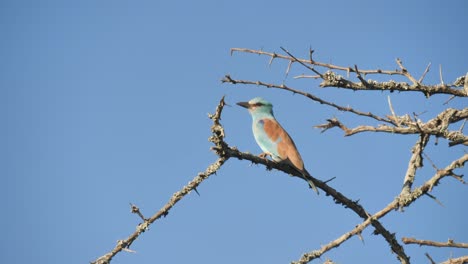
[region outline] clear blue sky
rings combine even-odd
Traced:
[[[416,136],[363,134],[345,138],[340,130],[332,130],[323,134],[312,127],[334,116],[352,125],[375,124],[279,90],[221,84],[220,79],[227,73],[237,78],[289,84],[335,102],[383,115],[388,114],[387,93],[367,93],[318,88],[319,81],[291,79],[295,75],[308,72],[296,65],[285,80],[286,63],[276,61],[268,68],[268,58],[245,54],[229,55],[229,48],[241,47],[279,52],[282,45],[298,56],[307,56],[308,47],[315,49],[315,58],[324,62],[368,68],[396,69],[395,59],[399,57],[418,78],[430,61],[433,67],[425,79],[430,83],[439,83],[438,66],[442,65],[444,82],[451,82],[468,71],[468,54],[466,34],[468,2],[464,1],[334,1],[107,1],[7,1],[0,2],[0,34],[1,175],[0,197],[3,202],[1,223],[3,236],[0,263],[88,263],[112,249],[118,240],[126,238],[140,221],[130,210],[129,202],[137,204],[146,216],[153,214],[178,190],[217,158],[209,149],[210,121],[205,114],[212,112],[223,94],[232,107],[225,107],[223,119],[228,142],[243,151],[260,152],[252,137],[248,113],[234,103],[261,96],[273,102],[276,116],[295,140],[310,172],[323,180],[337,176],[330,184],[352,199],[357,199],[372,213],[382,208],[398,195]],[[288,263],[299,258],[302,253],[316,249],[352,229],[362,220],[324,195],[316,196],[299,180],[242,161],[230,160],[219,172],[200,186],[201,197],[191,194],[173,208],[168,217],[157,222],[131,246],[137,253],[119,253],[112,263]],[[381,222],[400,239],[404,236],[443,241],[449,238],[468,243],[466,215],[467,188],[449,177],[432,192],[446,206],[442,207],[429,198],[421,198],[403,213],[394,212]],[[325,255],[338,263],[392,263],[396,261],[382,237],[371,235],[371,228],[363,232],[364,244],[356,237]],[[428,111],[420,117],[429,120],[442,109],[447,96],[435,96],[427,100],[422,95],[392,93],[392,103],[398,114]],[[440,169],[467,150],[460,146],[449,149],[444,139],[436,147],[432,138],[426,152]],[[427,263],[424,253],[429,252],[436,262],[467,253],[461,250],[404,246],[414,263]],[[425,162],[427,168],[418,173],[416,186],[435,174],[429,162]],[[449,107],[466,108],[467,99],[454,99]]]

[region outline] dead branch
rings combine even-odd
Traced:
[[[232,79],[230,75],[225,75],[225,77],[221,80],[223,83],[240,84],[252,85],[263,86],[267,88],[275,88],[284,90],[292,92],[296,94],[300,94],[308,98],[321,104],[324,104],[332,107],[340,111],[350,112],[354,114],[371,118],[375,119],[375,120],[387,123],[394,124],[392,120],[385,118],[380,117],[369,112],[365,112],[359,111],[349,107],[340,106],[331,102],[322,99],[314,95],[298,90],[292,88],[284,84],[280,85],[266,83],[259,81],[251,81]]]
[[[359,234],[374,221],[376,221],[386,215],[390,212],[400,207],[407,207],[417,199],[431,190],[430,186],[432,186],[439,182],[443,177],[450,176],[453,172],[454,169],[463,167],[468,160],[468,154],[465,155],[454,161],[444,169],[437,172],[433,177],[417,188],[408,196],[402,197],[401,195],[395,199],[384,208],[368,218],[363,222],[352,230],[323,246],[322,246],[320,250],[316,250],[303,254],[298,261],[292,263],[305,264],[321,256],[326,252],[337,247],[353,236]],[[405,199],[410,196],[413,199]],[[407,262],[409,264],[409,257]],[[403,263],[405,261],[400,259]]]
[[[468,93],[460,89],[454,89],[459,86],[454,83],[449,85],[444,83],[433,85],[425,85],[415,79],[402,65],[401,60],[397,59],[397,63],[402,70],[384,70],[380,69],[370,70],[358,70],[354,67],[349,67],[341,66],[325,63],[310,59],[303,59],[295,57],[289,52],[284,49],[288,56],[264,51],[242,48],[232,48],[230,53],[239,52],[250,53],[267,56],[286,60],[290,62],[298,62],[310,70],[314,69],[313,72],[320,76],[323,81],[319,87],[331,87],[349,89],[357,91],[364,90],[396,91],[409,92],[421,92],[427,97],[437,94],[447,94],[462,97],[467,97]],[[352,72],[367,75],[373,74],[388,75],[398,75],[408,78],[412,84],[404,82],[396,82],[392,80],[385,82],[379,82],[371,80],[356,82],[350,81],[332,70],[343,71],[347,73]],[[313,65],[325,68],[330,70],[322,74],[313,68],[307,65]],[[421,82],[425,74],[422,75]],[[425,69],[428,71],[429,66]]]
[[[450,259],[446,261],[441,263],[442,264],[463,264],[468,263],[468,255],[465,256],[464,256],[457,258],[454,259],[450,258]]]
[[[315,126],[317,128],[322,129],[322,133],[333,127],[337,127],[341,129],[345,132],[345,137],[364,132],[381,132],[395,134],[426,134],[444,138],[449,141],[449,146],[454,146],[459,144],[468,145],[468,137],[459,131],[452,131],[448,130],[449,125],[468,118],[468,107],[460,110],[451,108],[445,110],[434,118],[425,123],[424,123],[419,120],[412,120],[408,115],[396,117],[388,114],[387,119],[391,120],[393,126],[385,125],[382,124],[376,127],[365,125],[350,129],[342,123],[337,118],[329,119],[328,118],[327,123]]]
[[[128,251],[130,247],[143,232],[147,231],[150,225],[163,216],[166,217],[171,209],[182,199],[210,176],[218,171],[228,158],[221,152],[217,152],[219,158],[213,163],[203,172],[200,173],[196,176],[184,187],[173,195],[169,200],[161,209],[148,219],[145,219],[141,213],[139,215],[144,221],[137,226],[135,231],[129,237],[124,240],[119,240],[114,249],[90,263],[93,264],[108,264],[116,254],[122,251]],[[224,130],[219,121],[221,117],[221,113],[224,106],[224,96],[219,103],[218,107],[216,109],[215,114],[209,116],[213,121],[213,125],[211,128],[213,134],[209,140],[215,144],[214,148],[221,149],[225,146],[219,146],[224,144],[223,137],[224,139]],[[132,213],[138,213],[139,211],[138,207],[132,205]]]
[[[417,244],[421,246],[425,246],[442,247],[447,247],[464,248],[468,248],[468,243],[457,243],[450,239],[449,238],[447,242],[440,242],[428,240],[419,240],[414,238],[406,237],[402,237],[402,242],[406,244]]]

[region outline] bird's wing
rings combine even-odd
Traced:
[[[264,126],[268,119],[264,118],[256,121],[253,124],[253,133],[256,140],[261,149],[266,153],[270,154],[273,160],[278,161],[282,160],[279,153],[278,152],[278,137],[274,138],[273,138],[266,133]]]
[[[287,160],[298,169],[303,172],[304,166],[303,161],[292,138],[289,135],[275,119],[263,119],[263,129],[270,140],[277,143],[277,151],[281,159],[287,161]]]

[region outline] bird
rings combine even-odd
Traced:
[[[247,102],[238,102],[237,105],[248,109],[253,121],[252,128],[254,137],[257,143],[263,152],[259,156],[263,158],[269,156],[276,162],[282,162],[291,166],[301,174],[302,178],[308,182],[310,187],[318,194],[319,194],[311,176],[304,166],[302,158],[294,142],[290,136],[286,131],[279,123],[274,116],[273,111],[273,106],[271,103],[260,97],[256,97]]]

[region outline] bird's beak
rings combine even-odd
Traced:
[[[237,105],[241,106],[248,109],[250,105],[248,102],[238,102]]]

